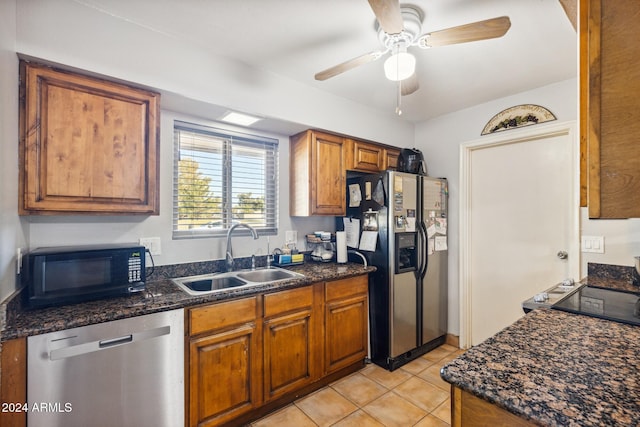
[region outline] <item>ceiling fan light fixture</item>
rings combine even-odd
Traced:
[[[387,58],[384,64],[384,69],[386,78],[392,81],[401,81],[413,75],[415,71],[416,60],[413,55],[405,51],[395,53],[388,58]]]

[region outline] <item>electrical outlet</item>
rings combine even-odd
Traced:
[[[604,236],[581,236],[581,251],[584,253],[588,252],[591,253],[604,253]]]
[[[144,246],[149,251],[151,255],[161,255],[161,241],[160,237],[150,237],[146,238],[139,238],[139,244]]]
[[[291,243],[294,243],[294,245],[297,241],[297,231],[293,230],[290,230],[285,232],[285,245],[287,245]]]

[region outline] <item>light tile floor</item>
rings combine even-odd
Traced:
[[[251,424],[252,427],[284,427],[288,426],[303,427],[353,427],[443,427],[450,426],[450,385],[441,379],[439,373],[441,367],[464,352],[450,345],[444,344],[421,357],[394,371],[390,372],[373,364],[368,365],[359,371],[309,395]]]

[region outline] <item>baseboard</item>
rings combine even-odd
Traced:
[[[453,346],[457,348],[460,348],[459,343],[459,336],[451,335],[452,334],[447,334],[446,336],[445,343],[449,345]]]

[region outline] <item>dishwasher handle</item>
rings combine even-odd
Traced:
[[[115,338],[89,342],[67,347],[51,350],[49,354],[49,360],[54,361],[80,355],[104,350],[118,346],[127,345],[145,340],[170,334],[171,327],[169,325],[147,330]]]
[[[123,344],[129,343],[133,341],[133,335],[131,334],[129,335],[112,339],[99,341],[99,348],[101,349],[110,347]]]

